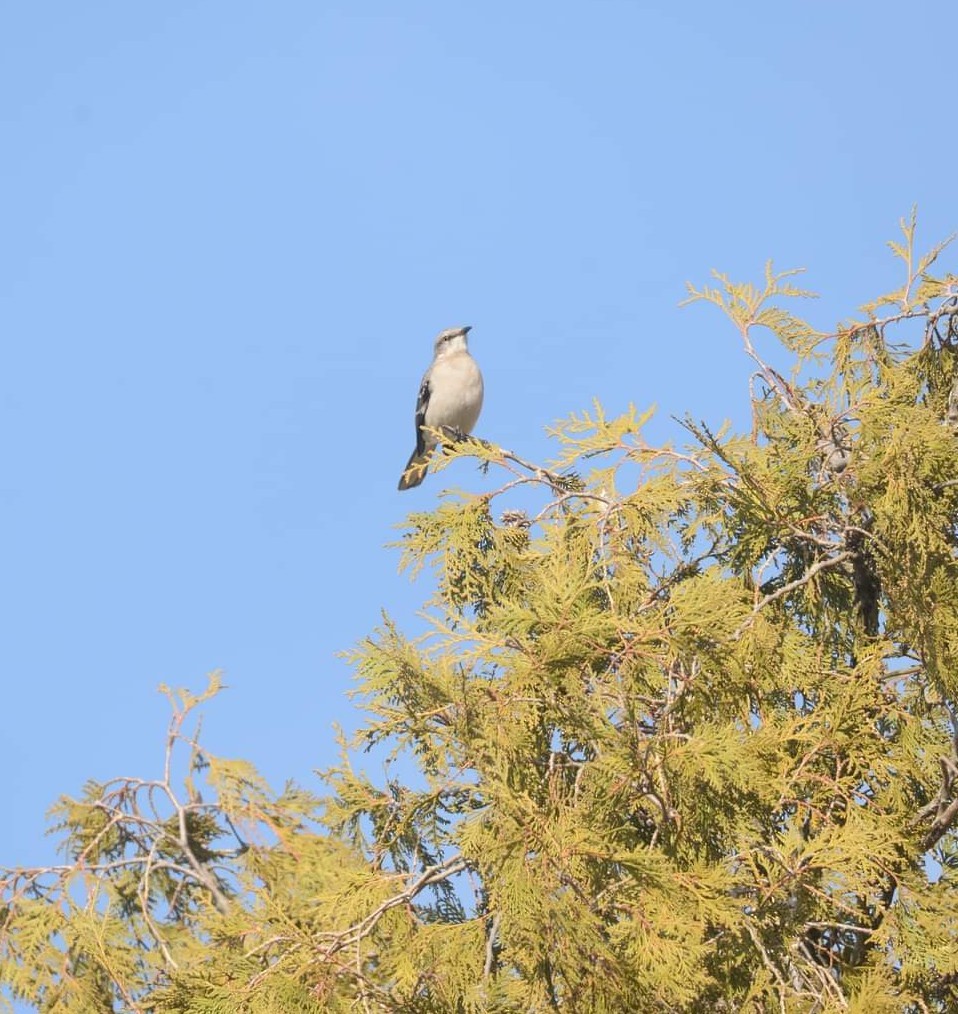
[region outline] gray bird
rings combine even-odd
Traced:
[[[420,485],[426,475],[429,457],[438,442],[436,436],[426,430],[448,428],[464,435],[470,433],[479,416],[483,399],[483,380],[478,366],[468,351],[467,335],[471,328],[467,326],[452,328],[442,331],[435,340],[433,361],[423,376],[419,390],[415,413],[416,446],[401,476],[398,487],[400,491]]]

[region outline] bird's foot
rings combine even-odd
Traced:
[[[447,426],[441,426],[440,431],[450,443],[459,443],[467,440],[467,434],[457,427]]]

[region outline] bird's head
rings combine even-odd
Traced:
[[[472,326],[460,326],[443,330],[435,339],[434,352],[437,357],[448,353],[467,349],[467,336]]]

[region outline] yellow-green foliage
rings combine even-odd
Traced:
[[[608,418],[599,404],[555,427],[556,460],[543,468],[478,440],[457,447],[435,465],[471,455],[488,474],[484,495],[443,494],[436,509],[407,519],[400,558],[412,576],[432,575],[424,636],[408,637],[389,618],[352,654],[365,723],[316,797],[292,785],[274,794],[248,762],[207,756],[184,724],[212,694],[170,696],[174,711],[164,768],[153,780],[116,779],[54,810],[66,853],[62,867],[7,872],[0,911],[0,977],[12,994],[43,1011],[244,1012],[449,1012],[950,1011],[958,1009],[958,895],[955,884],[958,801],[958,438],[947,421],[958,364],[958,281],[930,274],[938,254],[915,258],[913,218],[893,249],[907,274],[903,285],[825,335],[793,312],[800,290],[769,266],[761,287],[718,281],[690,294],[726,311],[750,360],[751,431],[743,434],[688,416],[680,443],[652,447],[643,435],[650,413]],[[362,748],[385,746],[417,774],[376,784],[354,767]],[[787,378],[764,361],[754,336],[768,328],[794,361]]]

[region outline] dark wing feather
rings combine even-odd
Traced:
[[[428,372],[422,378],[418,394],[415,415],[416,443],[416,455],[422,455],[425,450],[425,440],[423,430],[425,422],[425,417],[430,397],[430,376]]]

